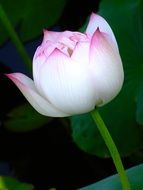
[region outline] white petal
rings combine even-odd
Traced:
[[[94,33],[94,34],[91,41],[90,54],[90,65],[94,80],[96,88],[97,89],[98,89],[99,94],[103,102],[101,105],[105,104],[111,100],[118,94],[121,89],[123,83],[124,77],[123,69],[121,59],[119,53],[115,47],[112,44],[106,36],[98,30]]]
[[[68,57],[57,49],[54,50],[54,51],[49,57],[47,61],[41,70],[40,74],[41,76],[41,86],[43,90],[52,104],[53,104],[61,110],[72,115],[74,114],[78,114],[88,112],[93,109],[94,109],[95,105],[98,100],[98,96],[95,92],[93,84],[91,80],[89,71],[88,71],[87,67],[82,67],[75,62],[74,62]]]
[[[23,94],[25,97],[29,102],[40,114],[53,117],[62,117],[67,116],[67,114],[60,111],[54,107],[51,103],[46,100],[41,96],[38,93],[36,89],[33,81],[28,77],[21,73],[14,73],[12,74],[7,74],[8,78],[9,78],[13,81]]]
[[[89,64],[89,52],[90,42],[78,42],[75,48],[71,57],[73,60],[79,64],[81,64],[82,67],[83,65],[84,64]]]
[[[54,44],[52,44],[52,43],[48,41],[47,44],[42,45],[38,47],[34,55],[33,60],[33,76],[35,85],[39,91],[41,95],[42,90],[40,85],[39,82],[40,80],[39,71],[42,66],[46,61],[48,57],[52,52],[55,48]]]
[[[91,35],[92,36],[97,29],[98,27],[100,31],[109,35],[112,41],[115,45],[118,50],[118,47],[115,37],[111,28],[107,22],[104,18],[96,14],[92,13],[87,27],[86,29],[86,33]]]

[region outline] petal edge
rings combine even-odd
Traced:
[[[7,77],[12,80],[22,93],[32,106],[34,107],[36,111],[43,115],[53,117],[64,117],[69,115],[61,111],[54,107],[51,103],[46,100],[40,95],[35,87],[34,82],[30,78],[25,75],[21,73],[14,73],[12,74],[6,74]]]
[[[115,45],[118,50],[118,47],[116,39],[112,30],[110,26],[104,18],[97,14],[93,13],[92,13],[90,17],[90,19],[88,25],[86,29],[86,33],[91,35],[92,37],[94,33],[97,29],[98,27],[100,31],[109,35],[112,41]]]

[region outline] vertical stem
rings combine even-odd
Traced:
[[[6,14],[4,10],[1,5],[0,3],[0,19],[8,33],[12,41],[16,47],[20,55],[28,69],[32,70],[31,69],[32,65],[31,63],[31,60],[24,47],[18,36],[9,20],[9,19]]]
[[[109,132],[100,115],[98,111],[95,108],[95,110],[91,112],[92,117],[96,124],[97,124],[98,130],[99,130],[101,135],[104,140],[107,147],[110,152],[112,158],[118,173],[122,184],[123,190],[131,190],[130,184],[129,182],[123,166],[119,153],[115,144]]]

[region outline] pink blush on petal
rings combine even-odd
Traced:
[[[53,32],[45,30],[44,31],[44,38],[42,43],[41,46],[38,47],[34,56],[34,60],[38,59],[36,58],[44,59],[46,60],[54,50],[56,48],[60,50],[61,52],[70,57],[71,57],[74,50],[78,42],[84,42],[89,40],[89,39],[86,34],[85,34],[78,32],[72,32],[68,31],[62,32]],[[52,41],[53,37],[55,39]]]
[[[87,41],[88,41],[88,39],[86,35],[81,33],[75,32],[71,32],[71,34],[70,32],[71,36],[67,37],[64,36],[60,38],[57,44],[57,48],[70,57],[71,57],[74,50],[78,42]]]

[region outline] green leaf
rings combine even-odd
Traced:
[[[122,91],[118,97],[111,103],[107,105],[102,108],[100,108],[101,116],[102,116],[109,131],[114,140],[121,155],[127,155],[142,147],[143,146],[142,141],[143,136],[142,127],[141,127],[136,123],[134,114],[133,109],[133,107],[135,111],[135,102],[132,101],[127,95],[123,89]],[[93,122],[91,117],[89,113],[84,115],[76,116],[71,117],[71,122],[73,139],[78,146],[83,150],[88,153],[100,156],[101,157],[106,157],[110,156],[110,155],[102,138],[97,128],[95,123]],[[127,106],[122,106],[125,105]]]
[[[0,176],[0,190],[31,190],[35,189],[32,187],[34,186],[26,183],[22,183],[11,177]]]
[[[143,103],[141,97],[143,90],[143,65],[142,67],[143,58],[143,1],[138,0],[136,1],[132,0],[120,1],[116,1],[110,0],[110,2],[106,0],[102,0],[100,7],[100,14],[105,17],[111,26],[114,32],[118,42],[121,55],[123,62],[124,69],[125,73],[125,82],[122,91],[115,101],[114,101],[101,110],[108,126],[112,129],[115,128],[114,132],[112,133],[120,149],[123,153],[130,151],[134,150],[135,148],[139,148],[143,147],[142,137],[143,131],[143,127],[136,124],[136,122],[140,121],[139,124],[143,124],[141,121],[142,120],[140,116],[143,114]],[[122,136],[122,138],[118,137]]]
[[[6,0],[1,0],[1,4],[11,22],[14,27],[17,27],[19,23],[19,29],[20,35],[23,41],[32,40],[30,39],[34,38],[42,33],[43,28],[47,28],[52,26],[57,22],[61,15],[65,5],[66,1],[67,0],[19,0],[12,1]],[[6,32],[0,21],[0,36],[1,36],[0,40],[0,44],[2,44],[8,37]]]
[[[20,3],[21,5],[22,1],[15,0],[15,2],[10,1],[6,0],[1,0],[0,3],[1,4],[9,19],[14,27],[17,26],[20,20],[21,16],[23,12],[23,9],[20,8]],[[0,19],[0,36],[1,36],[0,40],[0,44],[2,44],[6,40],[8,39],[8,35],[7,32],[3,26],[2,22],[1,21]]]
[[[12,110],[11,111],[8,115],[8,119],[4,122],[4,126],[10,130],[18,132],[25,132],[30,131],[34,129],[38,128],[49,122],[50,120],[52,120],[47,117],[43,116],[34,110],[32,106],[31,106],[27,103],[23,105],[21,105],[17,107]]]
[[[103,0],[100,6],[100,14],[105,17],[113,29],[114,32],[118,42],[121,55],[123,62],[125,74],[125,84],[123,88],[125,96],[124,95],[124,100],[120,99],[120,102],[124,101],[125,104],[125,98],[127,99],[129,98],[131,102],[134,102],[135,106],[131,108],[131,107],[128,100],[128,104],[126,104],[129,116],[129,112],[133,112],[134,115],[137,116],[137,121],[139,121],[139,124],[143,124],[142,119],[142,118],[138,116],[143,114],[142,106],[143,108],[143,103],[141,100],[141,98],[143,90],[143,64],[142,66],[143,58],[143,5],[143,1],[137,0],[136,1],[130,0],[125,1],[121,0],[122,1],[116,1],[110,0],[110,2],[106,0]],[[140,114],[138,115],[137,113],[136,115],[136,111]]]
[[[81,190],[122,190],[121,185],[118,175],[114,175],[112,176],[107,178],[100,181],[96,183],[80,189]],[[127,170],[127,175],[131,184],[131,186],[132,190],[142,190],[143,188],[143,164],[136,166],[131,168]]]
[[[142,84],[140,89],[139,90],[137,98],[136,102],[137,100],[137,107],[136,116],[137,122],[141,125],[143,125],[143,84]]]
[[[112,28],[116,36],[123,63],[125,74],[125,81],[122,89],[120,94],[111,102],[105,106],[100,108],[100,112],[111,134],[116,144],[119,151],[122,155],[127,155],[143,147],[143,125],[143,104],[143,1],[125,0],[127,1],[121,0],[116,1],[112,0],[102,0],[100,5],[100,9],[99,14],[105,18],[108,22]],[[96,126],[93,126],[93,122],[91,122],[90,115],[84,116],[78,116],[70,118],[72,119],[73,138],[77,145],[85,151],[89,153],[104,157],[108,154],[102,139],[97,131]]]
[[[55,24],[59,18],[61,14],[65,4],[65,0],[41,0],[27,0],[27,4],[23,18],[22,24],[21,27],[21,36],[23,40],[28,40],[33,38],[40,34],[43,29],[51,26]],[[27,10],[28,9],[30,10]]]
[[[102,138],[101,137],[99,132],[93,120],[92,119],[90,114],[82,114],[84,115],[76,116],[71,117],[71,120],[72,134],[74,142],[79,146],[79,148],[86,152],[104,157],[107,157],[109,154],[105,144]]]

